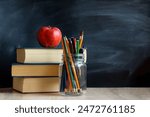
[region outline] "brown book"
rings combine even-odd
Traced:
[[[60,90],[60,85],[61,79],[58,77],[13,77],[13,89],[14,89],[20,92],[25,93],[40,92],[59,92]]]
[[[19,48],[16,50],[17,54],[16,52],[17,57],[15,58],[17,58],[17,62],[20,63],[62,63],[63,61],[62,56],[63,58],[62,54],[63,56],[63,50],[61,49],[54,49],[40,48],[42,49],[38,48]]]
[[[60,76],[62,72],[62,68],[61,64],[16,64],[12,65],[12,67],[11,72],[12,76]]]

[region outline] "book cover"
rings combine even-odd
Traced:
[[[63,58],[63,50],[61,49],[57,49],[41,48],[17,48],[16,52],[17,58],[16,56],[16,61],[19,63],[62,63],[63,61],[62,56]]]
[[[13,64],[11,70],[11,75],[14,76],[61,76],[62,70],[62,65],[60,64]]]
[[[13,77],[13,89],[14,89],[20,92],[25,93],[40,92],[59,92],[60,90],[60,85],[61,79],[58,77]]]

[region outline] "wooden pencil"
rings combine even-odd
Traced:
[[[76,40],[76,54],[79,54],[80,45],[79,40]]]
[[[69,41],[66,39],[68,51],[68,53],[71,64],[74,76],[77,86],[78,89],[80,89],[80,85],[79,82],[75,68],[75,67],[72,57],[69,47]]]
[[[73,38],[74,50],[74,54],[76,54],[76,38]]]
[[[67,73],[67,75],[69,83],[69,89],[72,90],[73,89],[73,85],[71,81],[69,70],[66,57],[66,53],[63,40],[62,41],[62,46],[64,53],[64,59]],[[66,82],[66,81],[65,80],[65,82]]]
[[[83,43],[83,39],[84,33],[83,30],[80,34],[80,48],[82,48]]]
[[[66,61],[68,66],[69,74],[70,72],[70,77],[72,84],[73,88],[76,88],[76,84],[74,83],[74,79],[73,75],[72,71],[73,72],[71,68],[71,65],[67,58],[69,57],[68,52],[68,48],[66,42],[67,37],[64,37],[64,41],[63,39],[65,51]]]

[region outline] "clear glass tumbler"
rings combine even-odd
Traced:
[[[64,93],[62,94],[69,95],[73,95],[75,96],[80,95],[85,93],[87,88],[87,66],[85,60],[85,54],[74,54],[69,57],[65,58],[67,59],[67,63],[64,63],[62,77],[62,86],[61,91]],[[71,57],[71,61],[70,58],[70,57]]]

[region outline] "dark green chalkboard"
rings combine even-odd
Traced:
[[[36,33],[40,26],[46,25],[57,26],[62,30],[63,34],[69,37],[74,36],[78,36],[80,31],[84,30],[85,34],[84,45],[88,50],[88,86],[96,87],[129,86],[150,86],[150,64],[149,60],[150,54],[150,4],[149,0],[58,0],[0,0],[0,87],[12,87],[11,66],[12,63],[16,62],[16,56],[15,49],[19,47],[41,47],[36,40]]]

